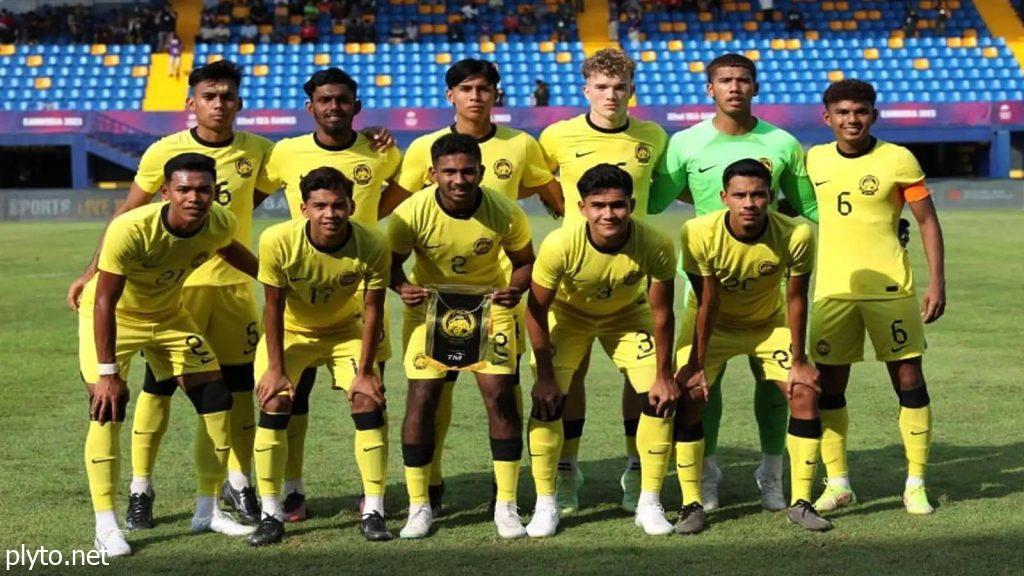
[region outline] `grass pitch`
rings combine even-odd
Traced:
[[[869,362],[855,366],[848,395],[851,414],[851,475],[860,503],[833,516],[837,529],[825,534],[809,534],[787,524],[783,513],[761,512],[752,475],[759,457],[750,378],[744,363],[733,363],[725,379],[725,411],[719,457],[725,473],[721,510],[711,514],[711,530],[697,537],[646,537],[618,507],[618,480],[624,460],[619,407],[621,380],[602,353],[596,353],[588,381],[589,413],[580,455],[586,480],[580,514],[563,519],[558,536],[545,540],[500,541],[486,509],[492,479],[483,409],[471,378],[463,375],[456,390],[455,418],[447,443],[448,515],[436,523],[436,534],[423,541],[368,544],[358,534],[351,504],[359,489],[352,452],[352,425],[342,393],[330,390],[324,373],[314,390],[306,459],[306,483],[313,519],[289,527],[283,544],[254,551],[241,540],[189,533],[194,483],[190,456],[195,414],[182,393],[175,396],[172,420],[156,470],[156,529],[128,537],[135,554],[106,568],[35,567],[34,573],[243,574],[402,574],[421,573],[510,574],[663,573],[686,574],[1023,574],[1024,558],[1024,428],[1020,424],[1022,340],[1020,300],[1024,293],[1024,214],[946,211],[942,215],[947,245],[948,306],[945,318],[927,330],[930,349],[925,361],[936,431],[927,485],[938,512],[928,517],[910,517],[900,503],[905,464],[896,421],[897,403],[881,364]],[[0,226],[0,356],[5,394],[0,410],[3,434],[0,494],[4,504],[0,548],[45,547],[65,553],[92,547],[93,522],[82,458],[88,406],[77,371],[76,317],[63,306],[64,292],[94,247],[100,223],[7,223]],[[405,405],[399,362],[390,363],[386,377],[391,408],[390,527],[397,533],[403,522],[406,502],[398,432]],[[126,504],[130,433],[122,432],[121,514]],[[528,466],[523,467],[519,501],[526,517],[534,501]],[[911,248],[920,290],[928,279],[916,236]],[[670,477],[663,492],[667,509],[679,507],[678,482]],[[682,212],[658,217],[662,229],[675,231],[685,216]],[[535,244],[554,224],[534,216]],[[141,384],[141,363],[136,362],[129,383],[135,393]],[[389,296],[389,304],[398,312],[398,299]]]

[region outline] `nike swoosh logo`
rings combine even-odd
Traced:
[[[718,165],[714,165],[710,166],[701,168],[698,168],[698,173],[702,174],[709,170],[710,170],[716,167]]]
[[[103,458],[94,458],[90,461],[94,464],[97,464],[112,461],[116,459],[116,457],[107,457]]]
[[[652,455],[661,455],[666,454],[670,451],[667,449],[659,452],[648,450],[648,453]]]
[[[256,453],[260,453],[268,451],[272,448],[269,447],[261,449],[259,448],[254,449],[254,450]]]
[[[289,278],[290,283],[291,282],[298,282],[308,280],[312,277],[310,276],[304,276],[306,277]]]
[[[379,445],[375,446],[369,447],[364,447],[363,450],[364,453],[376,450],[383,448],[383,445]]]
[[[827,183],[831,181],[827,181],[814,182],[815,187],[816,186],[819,186]]]
[[[580,153],[582,152],[576,152],[575,155],[576,158],[580,158],[591,154],[596,153],[596,150],[587,152]]]
[[[816,461],[809,461],[805,460],[805,464],[809,466],[814,466],[818,464],[818,462]]]
[[[151,435],[155,433],[155,431],[141,431],[135,430],[132,432],[136,435]]]
[[[916,436],[926,434],[930,431],[928,430],[924,430],[926,431],[917,432],[913,431],[912,430],[910,434],[913,436]]]
[[[251,430],[255,428],[255,424],[250,424],[252,425],[243,425],[242,428],[244,430]]]
[[[690,468],[694,466],[695,466],[695,462],[690,464],[677,464],[677,468],[683,469]]]
[[[900,346],[891,348],[891,352],[894,353],[901,351],[909,346],[909,344],[907,344]]]
[[[200,358],[200,362],[205,365],[206,364],[213,361],[215,359],[208,357],[206,358]]]
[[[230,446],[225,446],[227,447],[219,447],[215,448],[215,451],[218,452],[225,452],[230,450]]]
[[[638,360],[644,359],[652,356],[656,353],[653,352],[649,352],[651,353],[642,354],[638,354],[637,359]]]
[[[160,263],[151,264],[147,262],[144,262],[140,265],[145,269],[149,269],[156,268],[160,266]]]

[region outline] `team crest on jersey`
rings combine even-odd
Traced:
[[[210,257],[209,253],[204,251],[196,255],[192,260],[191,264],[193,268],[197,268],[206,262]]]
[[[473,247],[474,253],[478,255],[482,255],[490,252],[493,247],[493,241],[488,238],[480,238],[475,242]]]
[[[638,270],[634,270],[629,272],[624,279],[624,285],[631,286],[637,284],[643,276],[642,272]]]
[[[635,149],[635,156],[640,164],[645,164],[649,163],[652,157],[652,150],[651,146],[645,143],[638,143]]]
[[[353,179],[356,184],[363,185],[369,184],[372,180],[372,169],[366,163],[362,163],[355,166],[353,170]]]
[[[860,192],[864,195],[870,196],[875,194],[879,188],[879,182],[878,178],[872,175],[867,175],[860,179],[859,186]]]
[[[762,164],[771,172],[773,171],[773,163],[770,158],[763,157],[758,159],[758,161]]]
[[[823,356],[827,356],[831,351],[831,347],[828,341],[824,339],[820,339],[816,344],[816,350],[819,354]]]
[[[496,176],[500,179],[504,180],[508,179],[512,176],[514,169],[513,163],[506,159],[500,159],[495,162],[493,169]]]
[[[245,158],[240,158],[235,163],[235,169],[238,175],[243,178],[247,178],[250,177],[253,171],[253,164],[249,159]]]
[[[456,309],[451,309],[444,314],[440,321],[440,327],[444,334],[453,341],[465,341],[471,339],[477,327],[477,319],[471,311]]]
[[[422,370],[428,368],[429,362],[425,354],[421,352],[414,357],[413,364],[416,369]]]
[[[760,263],[758,270],[762,276],[768,276],[774,274],[778,269],[778,263],[771,261],[764,261]]]
[[[347,272],[341,276],[339,281],[342,286],[350,285],[358,281],[360,275],[357,272],[351,271]]]

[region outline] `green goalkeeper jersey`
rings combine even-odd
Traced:
[[[741,159],[752,158],[762,162],[772,172],[772,186],[777,198],[780,191],[795,212],[814,222],[818,220],[817,204],[813,188],[808,178],[802,145],[791,134],[763,120],[758,120],[751,131],[743,135],[733,136],[722,133],[715,128],[710,118],[675,134],[670,139],[667,150],[656,168],[648,206],[648,214],[662,213],[681,193],[691,199],[698,217],[725,207],[720,197],[723,172],[728,165]]]

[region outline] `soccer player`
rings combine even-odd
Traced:
[[[454,133],[472,136],[480,146],[484,169],[482,185],[515,200],[537,195],[552,213],[561,215],[564,211],[561,189],[544,160],[540,146],[530,134],[490,121],[500,79],[498,68],[489,61],[477,59],[463,59],[451,66],[445,76],[447,99],[455,109],[455,122],[450,126],[415,139],[406,151],[397,182],[407,195],[421,190],[432,184],[430,147],[442,135]],[[459,372],[452,371],[448,375],[435,419],[435,450],[431,475],[430,499],[436,515],[441,514],[444,489],[442,466],[443,446],[452,417],[453,390]],[[517,307],[517,351],[521,354],[526,350],[525,329],[525,300]],[[503,269],[510,274],[511,266],[506,258],[502,258]]]
[[[920,166],[909,150],[873,137],[870,129],[877,119],[876,92],[870,84],[852,79],[834,83],[824,92],[824,119],[835,135],[835,142],[814,147],[808,152],[807,165],[822,212],[821,242],[810,332],[813,357],[820,370],[823,392],[819,403],[823,425],[822,456],[827,472],[827,487],[814,506],[826,512],[856,501],[848,477],[846,440],[849,422],[845,396],[851,364],[863,360],[864,331],[870,335],[877,359],[884,362],[900,404],[899,423],[909,469],[902,500],[910,514],[927,514],[933,512],[925,491],[924,477],[932,435],[930,403],[922,368],[922,356],[926,347],[923,325],[940,319],[945,309],[944,247],[941,227]],[[898,236],[899,215],[907,204],[919,225],[930,276],[922,307],[918,307],[908,255]]]
[[[577,183],[583,220],[553,231],[542,243],[534,268],[529,301],[528,326],[533,346],[536,382],[532,391],[533,405],[528,431],[533,476],[536,484],[537,505],[526,532],[534,538],[554,535],[561,515],[555,497],[558,461],[564,436],[561,414],[563,397],[596,338],[639,396],[642,411],[637,432],[637,445],[641,458],[642,486],[634,522],[651,535],[671,534],[674,526],[666,520],[659,496],[672,448],[672,412],[679,394],[672,371],[673,313],[672,308],[675,252],[671,239],[644,222],[630,217],[634,208],[632,176],[612,164],[600,164],[586,171]]]
[[[217,165],[215,203],[230,210],[237,220],[236,239],[247,247],[251,244],[252,211],[274,188],[266,181],[264,168],[273,144],[263,137],[233,129],[234,118],[243,105],[239,94],[242,72],[234,63],[223,60],[197,68],[189,76],[188,110],[196,116],[196,127],[169,135],[150,146],[143,155],[129,194],[114,216],[148,203],[165,182],[163,166],[171,158],[188,151],[213,157]],[[186,281],[181,301],[217,356],[225,382],[232,395],[232,436],[228,479],[222,489],[222,499],[245,520],[254,523],[259,520],[258,500],[250,481],[255,422],[253,412],[253,359],[259,336],[259,318],[250,278],[215,256]],[[133,423],[132,462],[133,473],[126,524],[131,530],[152,528],[153,491],[152,476],[159,448],[170,418],[171,398],[177,385],[173,380],[156,380],[149,369],[137,404]],[[95,261],[69,292],[69,301],[77,299],[77,285],[95,274]]]
[[[668,136],[657,123],[631,118],[628,114],[628,102],[635,92],[634,77],[635,63],[619,49],[602,49],[587,59],[581,68],[584,81],[583,93],[589,103],[589,111],[571,119],[554,123],[541,133],[540,142],[550,169],[558,171],[568,206],[579,206],[578,181],[589,168],[602,163],[611,163],[625,170],[633,179],[634,219],[645,218],[648,211],[649,189],[654,168],[664,152]],[[585,391],[583,382],[589,363],[585,357],[567,396],[563,416],[565,439],[559,464],[558,503],[563,513],[571,513],[578,508],[578,490],[584,479],[576,461],[585,420]],[[623,491],[622,507],[630,512],[635,511],[641,484],[639,455],[636,448],[636,432],[642,408],[632,387],[626,381],[623,386],[623,420],[629,459],[621,480]],[[566,212],[565,225],[575,225],[585,219],[579,210],[571,209]]]
[[[806,174],[803,149],[797,139],[785,131],[753,115],[751,100],[758,95],[757,71],[754,62],[741,54],[725,54],[714,59],[707,65],[707,91],[716,108],[714,117],[672,135],[664,158],[656,169],[648,208],[651,214],[663,212],[677,197],[694,206],[696,215],[700,216],[722,209],[721,190],[722,174],[727,166],[740,159],[753,158],[762,162],[772,173],[772,189],[783,193],[779,203],[784,212],[817,221],[817,207],[812,186]],[[787,402],[775,384],[766,380],[758,368],[759,362],[753,358],[747,358],[756,382],[754,389],[754,410],[758,425],[763,459],[755,473],[755,481],[760,490],[763,509],[780,510],[787,506],[783,493],[782,473],[786,434]],[[703,464],[702,499],[706,511],[719,506],[718,492],[723,476],[716,459],[719,431],[722,413],[722,388],[719,384],[725,370],[720,372],[702,416],[705,433],[705,460]],[[689,287],[683,293],[689,298]]]
[[[706,517],[701,501],[701,471],[703,460],[704,436],[701,413],[710,393],[709,387],[730,357],[755,356],[767,379],[783,391],[790,408],[787,443],[789,449],[792,493],[788,519],[809,531],[823,531],[832,527],[809,504],[819,456],[822,428],[817,406],[819,391],[817,369],[806,359],[805,346],[809,280],[813,268],[814,242],[811,227],[769,209],[772,199],[772,174],[759,160],[745,159],[729,164],[723,174],[721,197],[727,208],[686,221],[681,232],[683,266],[696,295],[689,303],[682,323],[676,358],[679,369],[676,379],[683,391],[676,413],[674,432],[678,475],[683,494],[683,506],[674,529],[679,534],[696,534],[706,527]],[[784,278],[786,294],[781,291]]]
[[[427,321],[425,300],[430,296],[430,285],[454,285],[493,289],[484,365],[474,370],[488,414],[490,441],[497,491],[493,518],[501,538],[519,538],[526,534],[517,513],[516,496],[522,445],[522,422],[515,389],[515,306],[528,287],[534,258],[527,218],[521,207],[504,195],[480,186],[483,171],[480,147],[471,136],[449,133],[430,145],[436,189],[414,195],[397,209],[389,221],[389,236],[392,253],[392,287],[401,297],[405,306],[403,334],[405,371],[409,381],[407,409],[402,432],[403,458],[410,503],[408,521],[399,535],[403,538],[422,538],[428,534],[434,518],[428,491],[435,445],[434,419],[447,371],[430,362],[426,354]],[[501,269],[499,253],[503,251],[513,266],[510,277]],[[415,252],[412,278],[407,278],[401,265]]]
[[[383,503],[388,453],[383,385],[375,363],[383,325],[383,305],[390,272],[390,252],[384,237],[377,232],[375,222],[368,227],[354,220],[353,183],[332,166],[310,170],[300,181],[302,218],[275,225],[261,234],[259,279],[265,286],[264,333],[257,350],[256,368],[260,414],[255,443],[255,461],[263,514],[262,522],[248,540],[254,547],[279,542],[283,535],[284,509],[280,498],[290,444],[288,434],[295,384],[306,367],[326,364],[334,377],[334,386],[347,392],[355,429],[355,457],[362,477],[365,496],[360,531],[368,541],[391,540],[385,523]]]
[[[79,366],[90,397],[90,424],[85,445],[85,463],[96,520],[96,549],[115,557],[131,552],[114,513],[121,459],[119,437],[129,395],[123,375],[127,375],[132,357],[141,350],[161,381],[170,379],[183,389],[199,414],[194,454],[198,486],[192,532],[212,531],[232,535],[247,535],[253,527],[241,525],[216,508],[216,495],[225,476],[230,440],[231,397],[210,344],[182,304],[182,285],[191,274],[218,255],[224,263],[255,277],[258,264],[251,252],[237,241],[237,221],[227,209],[213,204],[215,196],[215,160],[198,154],[186,153],[172,157],[164,165],[163,201],[118,215],[109,225],[97,262],[98,273],[84,286],[79,314]]]
[[[354,131],[353,122],[361,110],[357,82],[342,69],[328,68],[314,73],[302,87],[308,98],[306,109],[317,125],[314,133],[278,141],[267,164],[267,177],[274,191],[283,186],[293,220],[306,221],[302,209],[301,178],[319,167],[330,166],[340,171],[353,186],[353,210],[349,217],[366,228],[377,230],[379,215],[378,207],[393,195],[406,196],[393,184],[401,159],[401,154],[395,146],[383,147],[368,133]],[[309,399],[316,377],[316,366],[310,366],[294,384],[295,388],[288,427],[288,449],[284,485],[284,519],[290,522],[305,520],[308,514],[303,476],[304,447],[308,426]],[[381,347],[375,356],[382,376],[384,363],[392,355],[386,329],[381,334]],[[386,316],[381,325],[386,328],[388,324]]]

